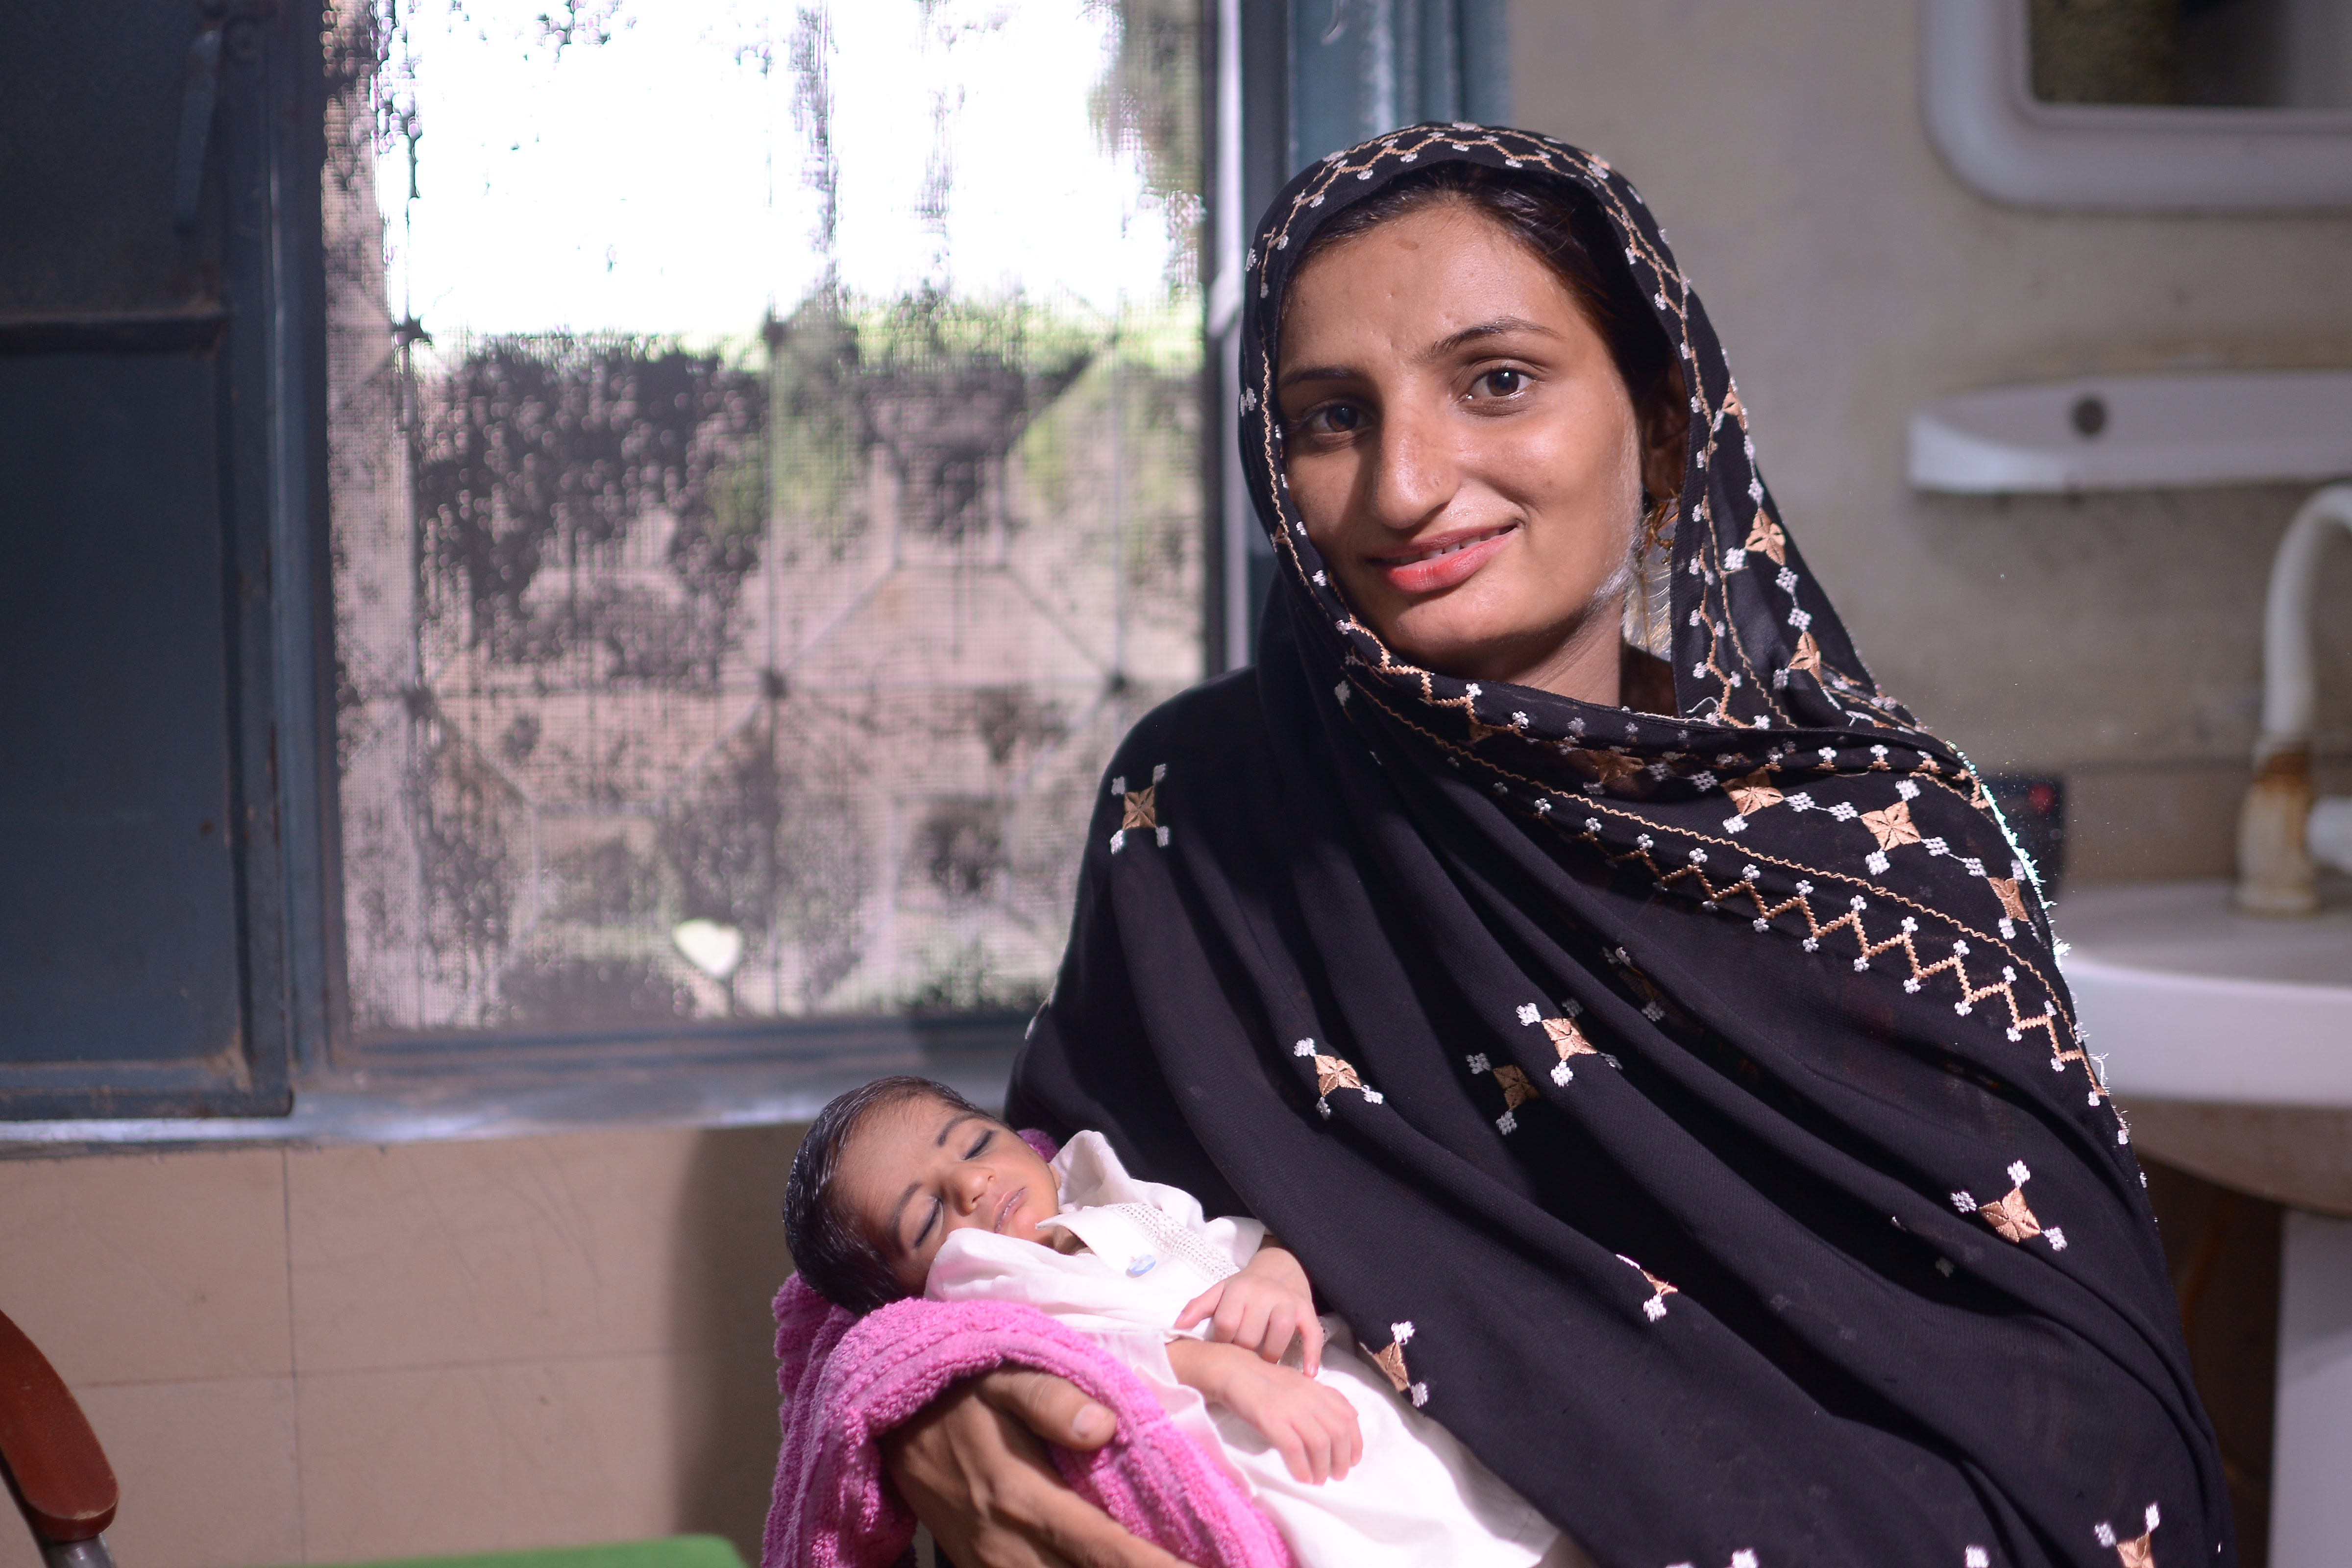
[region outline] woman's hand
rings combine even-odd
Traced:
[[[1356,1411],[1343,1395],[1289,1368],[1269,1364],[1234,1346],[1180,1339],[1169,1344],[1170,1361],[1180,1380],[1246,1421],[1278,1451],[1296,1479],[1318,1483],[1344,1477],[1361,1458],[1362,1440]]]
[[[998,1370],[953,1387],[880,1441],[884,1464],[899,1495],[932,1533],[943,1553],[961,1568],[1184,1568],[1178,1559],[1131,1536],[1107,1514],[1064,1485],[1045,1448],[1046,1441],[1081,1451],[1098,1449],[1116,1434],[1113,1415],[1066,1380],[1035,1372]]]
[[[1269,1242],[1260,1247],[1247,1267],[1189,1302],[1172,1326],[1178,1331],[1188,1330],[1205,1319],[1212,1321],[1211,1340],[1255,1351],[1268,1363],[1279,1362],[1296,1333],[1301,1342],[1303,1369],[1310,1379],[1318,1372],[1325,1335],[1314,1308],[1311,1288],[1302,1267],[1287,1250]]]

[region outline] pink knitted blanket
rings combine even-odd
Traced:
[[[1033,1369],[1065,1376],[1114,1413],[1118,1429],[1109,1445],[1089,1455],[1053,1448],[1055,1461],[1068,1484],[1133,1533],[1202,1568],[1297,1568],[1287,1544],[1234,1480],[1178,1431],[1149,1388],[1124,1363],[1033,1308],[1003,1302],[900,1301],[860,1319],[824,1300],[795,1274],[775,1298],[782,1437],[761,1568],[885,1568],[908,1551],[916,1521],[884,1479],[877,1441],[955,1382],[1003,1365]]]

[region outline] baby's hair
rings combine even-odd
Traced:
[[[877,1111],[926,1098],[965,1114],[986,1115],[950,1087],[919,1077],[901,1075],[878,1079],[834,1099],[819,1114],[795,1152],[783,1196],[782,1217],[788,1247],[802,1277],[822,1298],[861,1315],[907,1296],[879,1247],[841,1202],[835,1188],[842,1157],[854,1133]]]

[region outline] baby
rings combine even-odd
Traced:
[[[1318,1318],[1303,1267],[1250,1218],[1207,1219],[1190,1194],[1129,1177],[1100,1133],[1078,1132],[1049,1165],[1014,1131],[945,1087],[917,1078],[889,1078],[841,1096],[824,1110],[795,1155],[783,1204],[788,1242],[805,1282],[827,1300],[858,1313],[917,1294],[937,1300],[995,1300],[1031,1304],[1100,1345],[1150,1384],[1179,1427],[1247,1489],[1306,1565],[1465,1563],[1481,1568],[1558,1568],[1585,1561],[1575,1546],[1436,1424],[1408,1405],[1370,1362],[1348,1348],[1341,1320]]]

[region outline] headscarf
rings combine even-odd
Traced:
[[[1133,1169],[1266,1222],[1399,1387],[1604,1563],[1630,1568],[2233,1563],[2223,1481],[2126,1130],[2087,1054],[2037,882],[1967,761],[1884,693],[1863,666],[1758,473],[1745,410],[1704,310],[1636,191],[1601,159],[1551,139],[1492,127],[1420,125],[1330,155],[1293,179],[1256,229],[1247,265],[1240,436],[1255,506],[1280,558],[1256,666],[1196,688],[1144,719],[1119,749],[1090,829],[1070,951],[1015,1072],[1011,1113],[1057,1133],[1100,1129]],[[1282,294],[1317,227],[1402,177],[1448,160],[1483,164],[1590,206],[1680,359],[1692,416],[1670,565],[1675,714],[1640,713],[1416,668],[1349,609],[1287,497],[1274,393]]]

